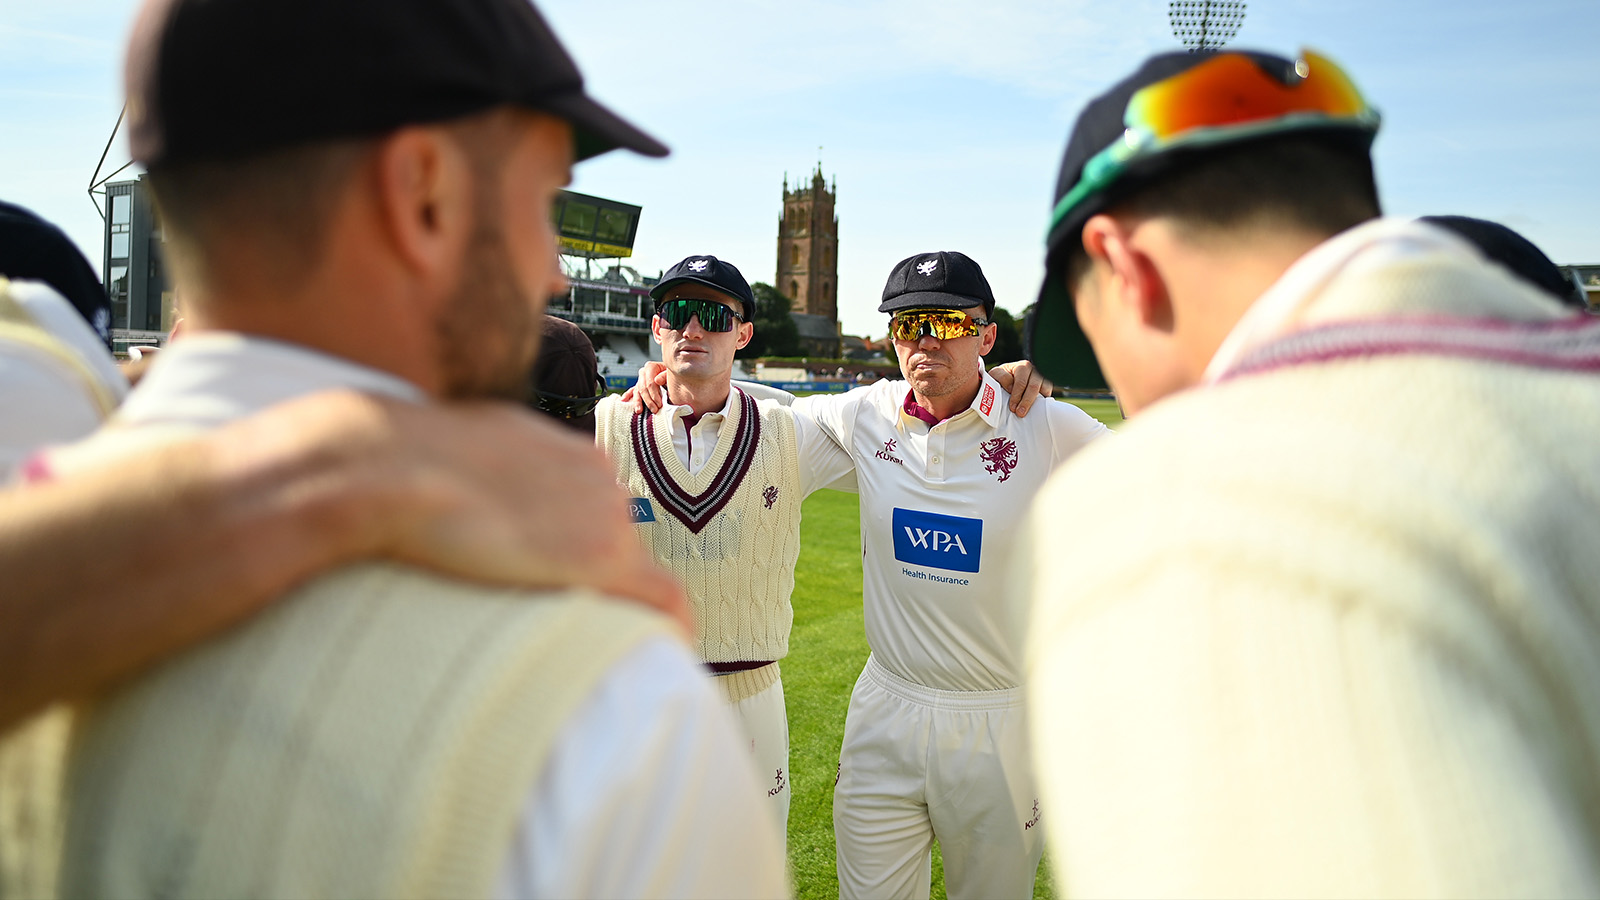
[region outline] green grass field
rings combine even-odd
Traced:
[[[868,656],[863,623],[861,558],[857,496],[824,489],[809,497],[803,509],[802,543],[793,598],[795,617],[789,656],[781,665],[790,725],[792,802],[789,833],[789,853],[796,893],[803,900],[838,897],[832,823],[832,790],[850,691]],[[1074,401],[1089,414],[1114,427],[1122,421],[1114,401]],[[1048,857],[1036,881],[1035,898],[1052,897]],[[945,898],[941,866],[935,848],[933,897]]]

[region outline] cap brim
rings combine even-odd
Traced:
[[[1077,320],[1073,300],[1065,286],[1064,275],[1058,267],[1050,266],[1038,299],[1027,318],[1025,330],[1025,353],[1043,375],[1059,387],[1106,391],[1109,387],[1092,348]]]
[[[575,135],[575,161],[581,161],[617,149],[626,149],[651,157],[665,157],[670,150],[663,144],[645,133],[585,94],[575,93],[564,96],[542,100],[538,106],[572,123]]]
[[[917,308],[935,308],[966,309],[978,306],[984,307],[987,312],[991,312],[987,301],[980,298],[944,292],[930,291],[922,291],[899,294],[881,303],[878,311],[884,313]]]

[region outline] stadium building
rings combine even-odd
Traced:
[[[104,218],[103,282],[111,301],[113,350],[123,355],[129,346],[151,346],[163,343],[174,321],[174,294],[166,275],[161,252],[161,234],[145,175],[141,174],[136,179],[105,184],[107,213]]]

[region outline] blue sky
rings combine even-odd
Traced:
[[[929,0],[551,0],[538,4],[579,60],[593,93],[667,142],[675,153],[662,162],[616,153],[578,167],[574,189],[644,206],[633,265],[651,274],[693,253],[714,253],[739,265],[750,279],[772,281],[783,177],[807,177],[818,162],[839,188],[841,318],[847,332],[880,334],[883,319],[875,310],[884,279],[899,258],[932,249],[962,250],[982,263],[1002,305],[1018,313],[1033,299],[1041,274],[1042,231],[1061,150],[1078,108],[1153,52],[1174,48],[1164,0],[986,0],[982,3]],[[1393,214],[1458,213],[1498,219],[1524,232],[1559,263],[1600,263],[1600,220],[1594,200],[1600,176],[1600,3],[1595,0],[1461,0],[1255,0],[1233,45],[1289,53],[1309,45],[1341,62],[1386,119],[1375,150],[1385,207]],[[135,4],[105,0],[0,0],[0,194],[61,224],[99,268],[101,224],[85,190],[120,109],[120,52]],[[111,169],[128,161],[120,134],[107,160]]]

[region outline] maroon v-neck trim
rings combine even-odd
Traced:
[[[648,413],[635,414],[632,423],[631,432],[634,454],[649,489],[664,508],[697,535],[726,505],[742,483],[753,462],[760,435],[759,409],[755,401],[736,387],[739,395],[739,420],[732,439],[733,444],[723,464],[705,491],[695,496],[677,483],[668,470],[663,453],[675,453],[670,444],[662,449],[653,425],[653,417]]]

